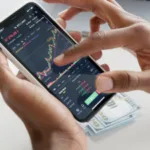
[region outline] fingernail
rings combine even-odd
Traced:
[[[98,91],[103,92],[111,91],[113,88],[113,80],[111,78],[102,76],[100,77],[98,77],[96,81],[96,87]]]
[[[57,15],[60,17],[63,17],[64,13],[65,14],[67,10],[65,10],[61,12]]]
[[[55,62],[59,62],[63,61],[64,57],[64,54],[62,54],[58,56],[54,59]]]
[[[62,21],[62,18],[56,18],[56,20],[57,22]]]

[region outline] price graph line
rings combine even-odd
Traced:
[[[55,51],[54,50],[56,47],[56,43],[58,30],[56,29],[55,29],[51,31],[52,33],[52,37],[51,37],[46,41],[51,44],[48,45],[48,56],[49,57],[45,58],[46,63],[47,62],[48,66],[49,67],[41,72],[38,72],[36,73],[39,79],[41,80],[48,75],[48,71],[49,73],[51,69],[51,64],[53,60],[53,54]]]

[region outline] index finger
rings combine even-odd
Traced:
[[[132,43],[134,42],[133,39],[131,41],[132,33],[132,28],[130,27],[126,28],[125,28],[113,30],[105,32],[98,32],[85,40],[84,41],[68,50],[63,54],[62,54],[54,59],[55,64],[59,66],[62,66],[68,64],[81,58],[92,54],[97,52],[101,50],[105,50],[119,47],[123,47],[127,45],[132,41]]]

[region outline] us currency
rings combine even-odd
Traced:
[[[118,94],[116,95],[111,99],[113,100],[110,100],[96,116],[96,117],[105,127],[112,126],[112,125],[117,123],[118,122],[122,121],[127,117],[134,113],[141,108],[136,104],[135,103],[132,99],[127,96],[122,94]]]
[[[93,118],[92,122],[90,122],[88,126],[85,128],[87,128],[86,131],[87,135],[92,136],[99,135],[106,132],[110,131],[116,128],[124,126],[134,121],[136,117],[137,116],[131,115],[127,117],[122,121],[112,125],[112,126],[107,127],[103,126],[103,124],[98,120],[96,119],[98,118]]]
[[[113,129],[114,128],[115,128],[126,125],[135,120],[136,116],[136,112],[141,108],[132,100],[127,95],[121,94],[116,94],[103,108],[103,109],[99,111],[97,115],[89,122],[85,124],[84,125],[84,129],[88,135],[99,135],[99,134]]]

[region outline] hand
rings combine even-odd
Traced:
[[[150,24],[146,21],[125,11],[116,1],[112,0],[106,0],[92,1],[84,0],[81,2],[76,0],[68,1],[62,1],[65,3],[79,8],[72,7],[60,14],[60,16],[65,20],[69,20],[75,15],[84,10],[92,10],[96,15],[91,22],[91,36],[79,44],[67,51],[63,54],[58,57],[54,60],[57,65],[64,65],[76,60],[80,58],[85,56],[94,54],[102,50],[106,50],[118,47],[122,47],[130,49],[132,53],[136,55],[138,61],[141,68],[141,72],[121,71],[117,71],[104,73],[98,76],[96,82],[96,87],[99,91],[107,93],[120,92],[125,92],[135,90],[142,90],[150,93],[150,40],[149,42],[150,36]],[[105,22],[109,22],[108,23],[112,30],[108,31],[99,31],[100,24]],[[60,0],[46,0],[52,2],[63,2]],[[97,33],[93,33],[93,31]]]
[[[16,78],[13,74],[9,68],[6,58],[1,51],[0,54],[0,89],[3,96],[6,102],[12,109],[23,121],[29,133],[31,138],[32,144],[34,150],[73,150],[86,150],[87,148],[86,138],[83,131],[77,124],[75,120],[68,109],[60,102],[56,98],[51,95],[45,90],[39,87],[34,85],[25,79],[25,77],[20,73]],[[80,33],[76,32],[72,32],[71,35],[78,41],[80,41],[81,37]],[[59,23],[65,27],[66,23],[63,20],[59,19]]]
[[[16,78],[13,74],[8,66],[7,60],[1,51],[0,54],[0,89],[3,96],[6,102],[12,109],[23,121],[29,133],[32,142],[33,150],[69,150],[86,150],[87,148],[86,138],[83,131],[77,124],[75,120],[68,109],[60,102],[56,98],[51,95],[45,90],[31,83],[30,83],[20,72]],[[73,32],[69,34],[79,42],[81,39],[81,34],[78,32]],[[65,28],[67,23],[61,19],[57,19],[58,23]],[[105,70],[109,70],[108,66],[104,64],[102,66]]]
[[[77,0],[44,0],[45,2],[52,3],[62,3],[67,4],[73,6],[65,10],[59,14],[60,18],[64,19],[66,21],[70,20],[76,15],[82,12],[86,11],[90,11],[94,12],[95,16],[91,18],[90,24],[91,28],[91,34],[100,30],[100,25],[105,23],[106,22],[113,28],[115,28],[110,19],[111,17],[108,16],[108,14],[111,15],[117,15],[119,18],[118,13],[119,9],[123,10],[122,11],[122,13],[126,13],[124,11],[118,3],[113,0],[108,0],[107,6],[106,3],[104,0],[96,1],[98,0],[91,0],[93,1],[87,0],[81,0],[83,1]],[[93,53],[90,55],[96,59],[96,60],[102,57],[102,53],[103,52],[99,51],[95,53]],[[109,12],[109,9],[104,9],[107,8],[109,8],[110,6],[113,10],[115,14],[111,14],[111,12]],[[115,19],[116,22],[119,27],[119,23],[117,19]],[[118,10],[117,12],[116,9]],[[108,10],[108,12],[106,11]],[[114,22],[114,20],[112,21]],[[123,20],[122,21],[123,23]]]
[[[71,5],[71,7],[65,10],[58,15],[65,20],[70,20],[76,15],[84,11],[91,11],[96,15],[92,18],[91,19],[91,29],[93,29],[93,31],[97,31],[99,29],[99,25],[104,23],[107,22],[111,28],[119,28],[123,27],[136,23],[143,21],[141,18],[127,12],[114,0],[74,0],[44,0],[45,2],[52,3],[63,3],[69,5]]]

